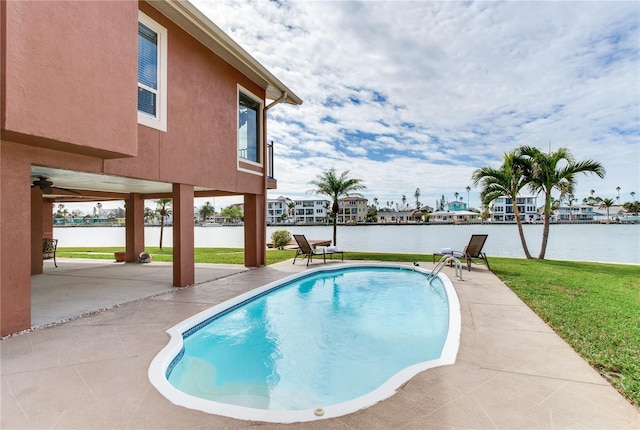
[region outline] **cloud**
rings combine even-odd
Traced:
[[[443,194],[451,199],[456,191],[465,198],[473,170],[488,165],[499,166],[503,153],[525,143],[542,149],[567,147],[578,160],[595,159],[607,168],[606,180],[578,176],[576,197],[583,199],[593,188],[601,197],[614,197],[620,185],[622,199],[633,191],[640,195],[640,38],[638,2],[562,2],[294,1],[192,0],[194,4],[305,101],[298,107],[280,105],[269,111],[269,139],[275,142],[275,175],[278,180],[277,194],[304,198],[310,180],[326,169],[348,170],[367,185],[365,197],[399,202],[403,194],[412,202],[415,189],[420,187],[423,204],[431,204]],[[471,206],[478,206],[478,189],[472,191]]]

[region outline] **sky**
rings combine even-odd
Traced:
[[[367,187],[361,193],[371,201],[400,203],[403,195],[412,207],[419,187],[421,205],[433,206],[442,195],[450,202],[456,192],[467,202],[467,188],[471,207],[480,207],[479,188],[472,187],[472,171],[485,166],[500,167],[504,154],[523,144],[549,151],[566,146],[577,160],[595,159],[606,168],[606,177],[578,175],[575,195],[580,201],[593,191],[602,198],[616,198],[620,186],[620,202],[631,201],[631,191],[640,199],[640,3],[616,1],[509,1],[505,2],[419,1],[298,1],[192,0],[193,4],[304,101],[301,106],[279,104],[268,113],[268,140],[274,142],[274,172],[279,188],[269,192],[269,197],[312,198],[310,181],[326,170],[347,171]]]

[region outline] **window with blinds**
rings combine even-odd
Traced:
[[[138,23],[138,110],[155,117],[157,113],[158,71],[158,34],[142,23]]]
[[[143,13],[139,11],[138,28],[138,123],[161,130],[166,132],[167,122],[166,114],[167,110],[166,72],[167,66],[167,30],[162,26]]]

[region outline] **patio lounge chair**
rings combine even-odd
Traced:
[[[298,248],[294,257],[293,264],[295,264],[296,259],[300,256],[307,259],[307,267],[312,260],[313,256],[322,256],[325,264],[326,262],[326,256],[329,255],[331,259],[333,254],[341,254],[341,260],[344,261],[343,251],[339,251],[332,247],[323,248],[317,249],[312,246],[309,242],[304,235],[293,234],[294,238],[297,243]]]
[[[487,234],[477,235],[472,235],[468,244],[462,252],[458,251],[444,252],[443,251],[433,254],[433,262],[435,263],[436,256],[452,255],[461,260],[466,260],[467,265],[469,272],[471,269],[471,265],[474,260],[482,260],[489,270],[491,268],[485,253],[481,251],[488,236]]]

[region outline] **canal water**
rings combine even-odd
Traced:
[[[339,249],[355,251],[401,253],[432,253],[443,248],[463,249],[472,234],[489,234],[484,250],[488,256],[524,258],[524,254],[515,224],[502,225],[488,224],[456,225],[427,225],[370,225],[338,226],[337,240]],[[640,264],[640,224],[552,224],[545,259]],[[54,237],[59,239],[59,247],[125,246],[125,229],[121,227],[54,227]],[[243,247],[244,231],[242,226],[221,227],[195,227],[195,247]],[[332,226],[269,226],[267,230],[267,241],[275,230],[287,230],[291,233],[302,233],[309,239],[332,239]],[[543,225],[538,224],[523,226],[531,255],[537,257],[541,245]],[[145,245],[150,246],[159,246],[160,227],[145,227]],[[172,227],[164,227],[163,246],[172,247]]]

